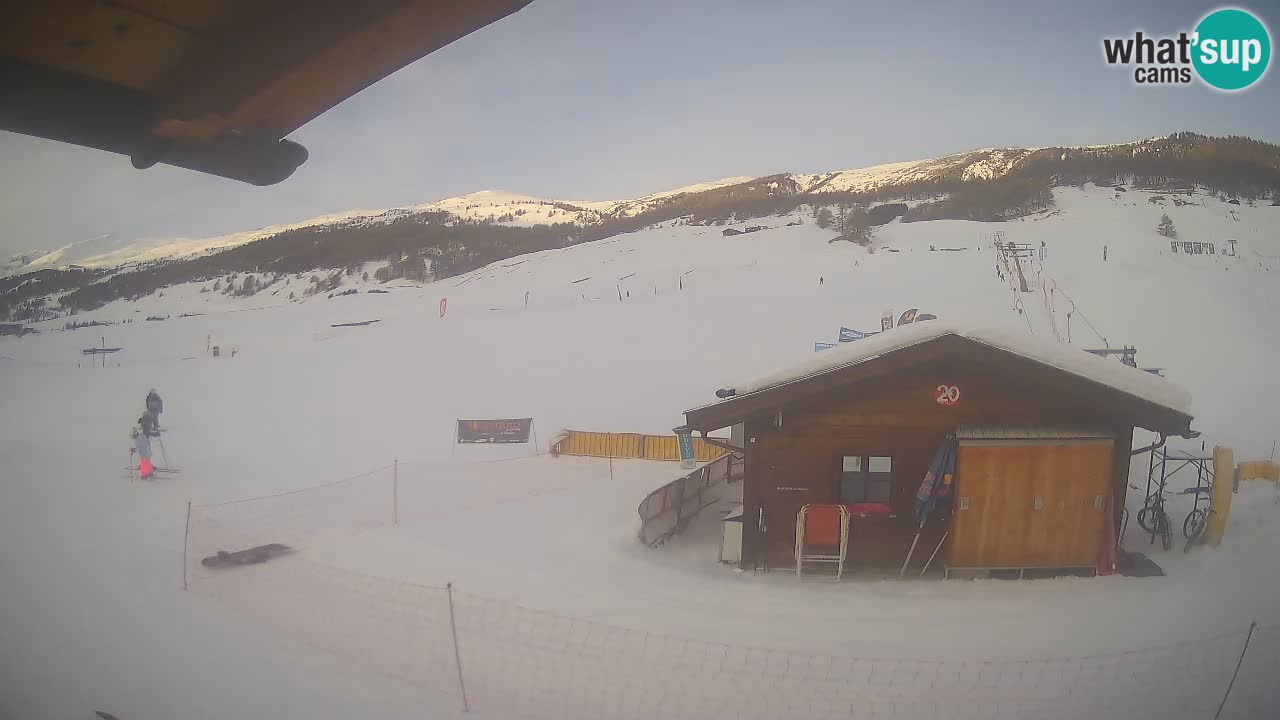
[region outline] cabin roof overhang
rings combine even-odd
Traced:
[[[317,0],[305,3],[250,2],[246,0],[85,0],[81,2],[21,0],[6,4],[5,23],[0,29],[0,129],[86,146],[130,156],[137,168],[163,163],[265,186],[285,179],[308,158],[306,148],[284,137],[334,106],[404,66],[524,7],[531,0]]]
[[[899,328],[822,354],[844,353],[846,357],[831,357],[815,360],[721,394],[734,393],[726,399],[686,411],[686,424],[694,430],[705,433],[755,418],[768,416],[792,404],[880,380],[892,374],[948,358],[975,360],[992,371],[1051,385],[1098,409],[1099,418],[1115,419],[1168,436],[1195,437],[1191,428],[1190,397],[1170,382],[1134,368],[1080,351],[1009,339],[998,334],[966,333],[929,321],[930,328]]]

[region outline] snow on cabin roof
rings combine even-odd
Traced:
[[[955,335],[1002,350],[1095,382],[1190,417],[1191,396],[1186,391],[1162,377],[1071,347],[983,328],[963,326],[938,320],[913,323],[880,333],[815,354],[813,358],[772,374],[732,386],[735,397],[789,384],[842,369],[901,349],[928,342],[947,335]]]

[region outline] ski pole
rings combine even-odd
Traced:
[[[163,441],[162,436],[157,431],[157,440],[159,443],[162,451],[162,455],[164,458],[166,468],[172,469],[174,467],[169,459]]]

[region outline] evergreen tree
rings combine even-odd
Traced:
[[[834,221],[834,217],[832,211],[826,207],[821,207],[816,214],[815,220],[818,227],[824,229],[830,228]]]
[[[869,212],[860,205],[853,205],[841,217],[842,236],[846,239],[859,244],[868,245],[875,229]]]
[[[1159,223],[1157,227],[1158,234],[1171,239],[1177,239],[1177,232],[1173,222],[1167,213],[1162,215]]]

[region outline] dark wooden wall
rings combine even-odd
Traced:
[[[746,421],[747,457],[744,493],[744,563],[749,566],[762,561],[777,566],[793,563],[795,514],[804,503],[830,503],[838,499],[839,458],[845,454],[893,456],[892,511],[898,516],[896,524],[910,532],[914,495],[938,445],[961,424],[1026,427],[1077,427],[1103,430],[1116,436],[1116,467],[1125,457],[1133,428],[1054,386],[1055,371],[1046,372],[1043,383],[1036,376],[1013,376],[985,368],[978,358],[947,357],[901,370],[863,386],[797,401],[782,408],[782,428],[775,428],[776,412]],[[960,402],[950,407],[936,402],[938,385],[954,385],[960,387]],[[762,508],[768,529],[767,537],[761,538],[757,522]],[[1113,477],[1118,501],[1123,502],[1123,477]]]

